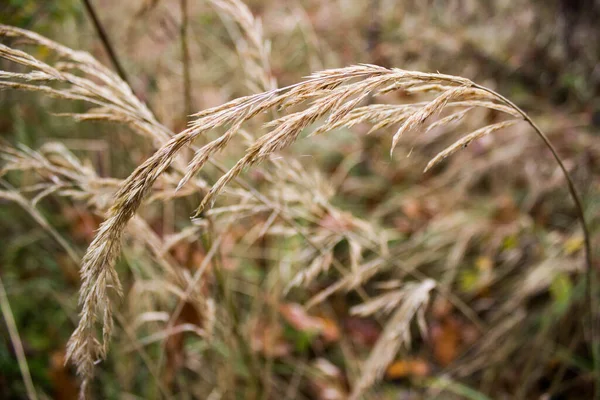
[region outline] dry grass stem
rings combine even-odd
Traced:
[[[9,336],[12,343],[26,390],[27,395],[30,400],[37,400],[38,398],[29,369],[24,349],[11,308],[2,279],[0,277],[0,308],[8,329]]]

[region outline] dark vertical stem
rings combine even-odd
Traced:
[[[369,59],[367,62],[369,63],[378,65],[380,61],[378,54],[381,35],[380,6],[380,0],[370,0],[369,5],[369,19],[370,19],[366,34],[366,39],[367,55]],[[373,103],[373,95],[369,94],[367,101],[368,105]]]
[[[380,0],[370,0],[369,9],[369,16],[370,20],[367,33],[367,51],[370,58],[370,62],[377,64],[379,58],[377,54],[381,36],[380,6]]]
[[[188,33],[188,7],[187,0],[180,0],[181,17],[180,34],[182,57],[184,96],[184,121],[187,121],[187,117],[193,112],[192,107],[191,89],[190,66],[190,57],[187,37]]]
[[[117,72],[121,79],[131,86],[130,82],[126,73],[119,61],[112,45],[103,26],[100,21],[90,1],[91,0],[83,0],[86,10],[93,23],[95,29],[99,37],[102,42],[105,49],[114,68]]]
[[[379,47],[381,29],[380,18],[380,0],[369,0],[368,7],[368,13],[369,23],[366,32],[364,32],[366,43],[366,62],[370,64],[379,64],[379,60],[377,55]],[[376,135],[362,135],[361,142],[361,148],[360,161],[358,165],[358,170],[362,174],[367,174],[372,169],[375,158],[371,156],[371,152],[379,141]],[[365,101],[368,106],[374,103],[373,93],[369,93]]]

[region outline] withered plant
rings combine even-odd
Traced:
[[[429,131],[458,122],[475,109],[489,109],[505,115],[505,119],[468,132],[430,160],[425,172],[478,139],[523,122],[528,124],[550,150],[563,173],[581,223],[584,240],[588,285],[592,283],[591,243],[580,200],[571,177],[548,138],[524,111],[500,94],[463,77],[363,64],[314,72],[300,83],[278,88],[269,65],[269,48],[259,23],[244,4],[236,0],[215,0],[210,3],[236,23],[242,33],[234,40],[240,59],[248,73],[248,86],[259,92],[195,113],[187,129],[175,134],[161,123],[123,80],[87,53],[75,51],[27,30],[0,25],[0,36],[12,44],[0,44],[0,57],[21,65],[26,72],[0,71],[0,88],[39,92],[59,99],[84,101],[94,106],[82,114],[61,114],[82,121],[103,121],[125,125],[151,142],[157,150],[124,180],[100,177],[61,144],[49,144],[36,151],[7,145],[2,147],[3,175],[13,170],[36,172],[48,178],[44,185],[19,190],[38,194],[30,201],[11,188],[1,195],[20,204],[55,237],[60,238],[35,210],[37,201],[52,194],[85,201],[90,208],[106,216],[81,261],[80,321],[68,344],[67,358],[74,363],[82,380],[81,393],[85,398],[97,363],[106,357],[113,330],[114,310],[111,289],[119,297],[123,295],[115,265],[121,253],[125,231],[136,232],[170,276],[168,280],[181,294],[175,314],[180,314],[186,300],[193,297],[207,320],[197,334],[209,339],[215,323],[215,307],[234,312],[197,288],[222,238],[217,235],[208,254],[193,275],[182,272],[167,255],[175,243],[200,237],[207,225],[232,226],[238,216],[270,212],[269,223],[252,235],[251,244],[271,229],[275,234],[288,235],[286,228],[301,236],[307,245],[302,256],[307,265],[282,286],[305,287],[333,266],[343,277],[310,299],[307,306],[316,305],[337,291],[358,289],[389,265],[399,250],[388,248],[382,227],[346,214],[331,204],[328,183],[307,173],[292,156],[277,156],[307,133],[306,140],[319,141],[322,134],[367,123],[373,132],[397,126],[391,141],[390,155],[408,131]],[[357,315],[389,316],[384,329],[362,369],[349,397],[357,399],[379,379],[402,345],[411,344],[411,321],[418,320],[421,330],[425,331],[423,314],[433,290],[451,299],[469,318],[478,319],[438,281],[405,264],[404,269],[414,280],[400,283],[386,293],[351,309]],[[137,213],[144,202],[166,202],[200,193],[204,196],[192,218],[192,225],[169,240],[158,238]],[[262,193],[244,181],[243,172],[269,160],[277,172],[266,177],[289,198],[282,207],[273,193]],[[347,231],[341,234],[303,228],[294,221],[298,218],[316,219],[322,211],[347,218]],[[244,155],[228,170],[215,157],[233,143],[249,143]],[[372,104],[366,100],[397,92],[428,100],[398,104]],[[57,57],[55,62],[47,63],[16,47],[23,44],[45,47]],[[350,269],[334,258],[332,249],[343,238],[350,242]],[[235,181],[239,186],[228,195],[236,200],[234,205],[215,207],[215,200]],[[223,173],[212,186],[197,175],[208,165]],[[256,139],[245,128],[258,119],[265,132]],[[363,253],[367,248],[377,256],[364,262]],[[61,241],[73,259],[79,259],[78,254]],[[591,316],[595,316],[594,298],[590,296]],[[217,139],[207,140],[212,132],[221,132]],[[527,286],[523,293],[533,293],[537,288]],[[201,137],[205,144],[198,148],[194,142]],[[590,333],[597,338],[593,320]],[[306,187],[311,189],[308,200],[304,196]],[[177,317],[170,316],[170,329]],[[252,355],[247,355],[248,363],[252,366]],[[263,124],[265,114],[271,119]],[[444,112],[446,117],[434,119]]]

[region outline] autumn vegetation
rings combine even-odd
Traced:
[[[448,3],[374,0],[366,2],[205,0],[101,1],[61,0],[50,6],[28,1],[8,1],[0,23],[0,303],[3,319],[0,361],[0,397],[16,398],[381,399],[593,398],[600,395],[600,320],[597,284],[600,203],[599,78],[594,70],[600,51],[580,44],[599,31],[589,17],[598,12],[594,3],[567,6],[560,0],[547,7],[534,0]],[[559,30],[545,22],[561,21]]]

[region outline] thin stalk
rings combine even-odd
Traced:
[[[182,58],[183,80],[184,104],[184,121],[187,121],[188,116],[193,113],[192,106],[191,88],[190,67],[190,58],[188,42],[188,7],[187,0],[180,0],[181,19],[180,31],[180,35]]]
[[[124,81],[131,87],[131,85],[127,75],[123,67],[120,62],[104,28],[100,21],[90,0],[83,0],[86,10],[93,23],[95,29],[106,51],[113,66],[120,77]]]
[[[590,344],[594,366],[595,384],[595,398],[600,399],[600,345],[598,345],[598,335],[596,318],[600,318],[598,315],[595,298],[595,276],[593,268],[591,242],[589,231],[586,221],[582,202],[571,177],[553,145],[545,134],[527,114],[515,104],[505,97],[492,90],[474,83],[471,83],[473,87],[487,92],[518,112],[522,117],[534,130],[550,151],[560,168],[567,182],[568,189],[576,207],[576,211],[582,228],[584,239],[586,271],[586,286],[585,291],[590,303],[590,329],[591,333]]]
[[[247,338],[243,337],[240,330],[241,326],[241,322],[239,314],[230,290],[228,286],[228,280],[224,273],[223,263],[218,261],[219,255],[217,255],[214,266],[214,275],[219,296],[224,300],[228,315],[231,319],[232,323],[232,333],[237,343],[247,368],[249,376],[251,392],[249,398],[261,398],[261,379],[256,358],[254,357]],[[210,232],[215,232],[212,221],[209,217],[209,225],[211,229],[207,233],[203,240],[209,249],[213,246],[212,239]]]
[[[27,395],[30,400],[36,400],[38,399],[29,370],[24,350],[13,315],[3,283],[0,277],[0,309],[4,317],[12,344],[14,349],[18,364],[23,380]]]
[[[532,119],[526,113],[510,100],[490,89],[484,87],[474,83],[471,85],[476,88],[484,91],[492,95],[510,107],[516,110],[523,118],[534,130],[539,137],[540,137],[551,152],[553,156],[560,168],[566,180],[570,194],[576,206],[576,210],[578,215],[584,236],[586,265],[587,273],[591,275],[592,267],[592,256],[591,243],[589,231],[585,218],[583,206],[578,193],[575,187],[570,175],[555,148],[548,138]]]

